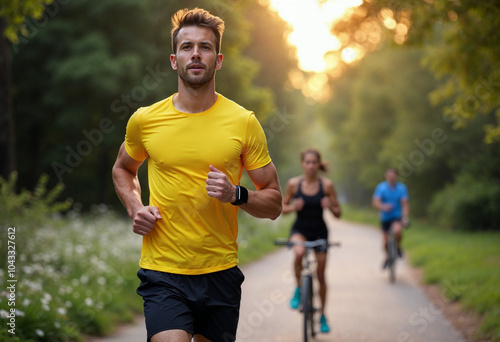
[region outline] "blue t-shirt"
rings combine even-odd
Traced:
[[[373,198],[379,198],[383,204],[392,204],[392,209],[388,212],[380,210],[380,218],[382,222],[385,222],[396,219],[400,219],[402,216],[402,209],[401,200],[408,200],[408,194],[407,187],[402,183],[397,182],[392,188],[387,181],[385,181],[378,184],[376,188],[374,193]]]

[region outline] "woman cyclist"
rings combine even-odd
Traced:
[[[290,179],[286,185],[283,206],[283,214],[297,212],[297,217],[292,227],[289,240],[293,242],[302,241],[313,241],[319,239],[328,239],[328,230],[323,218],[323,209],[329,209],[335,217],[340,218],[341,210],[337,200],[333,182],[329,179],[319,175],[320,171],[327,172],[326,164],[322,162],[319,150],[308,148],[300,153],[301,163],[303,174]],[[320,332],[327,333],[330,329],[325,314],[325,308],[327,289],[325,277],[326,250],[316,249],[317,267],[317,278],[320,286],[319,291],[321,306]],[[291,307],[296,310],[301,302],[300,285],[302,266],[302,260],[305,254],[305,246],[295,245],[294,250],[295,256],[293,266],[297,284],[293,297],[290,302]]]

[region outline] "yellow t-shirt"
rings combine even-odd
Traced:
[[[210,164],[225,173],[232,184],[239,184],[243,169],[254,170],[271,163],[264,132],[254,114],[219,94],[216,103],[209,109],[200,113],[184,113],[175,109],[172,102],[174,95],[148,107],[140,108],[132,115],[128,122],[125,141],[125,149],[132,158],[139,161],[148,158],[148,180],[150,192],[150,206],[157,206],[160,210],[162,217],[151,232],[143,238],[140,267],[158,271],[182,274],[203,274],[227,269],[237,265],[237,242],[238,224],[237,219],[238,207],[207,196],[206,181]]]

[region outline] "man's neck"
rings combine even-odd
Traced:
[[[209,82],[208,84],[195,88],[184,85],[182,81],[179,79],[178,93],[173,97],[173,105],[178,110],[185,113],[199,113],[208,110],[214,105],[218,98],[218,95],[215,91],[215,86],[214,82]]]

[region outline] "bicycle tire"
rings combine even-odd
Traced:
[[[310,334],[314,339],[316,334],[316,333],[314,317],[316,312],[316,310],[314,306],[314,297],[313,280],[312,276],[308,279],[310,279],[310,305],[311,303],[310,310],[310,316],[309,320],[310,326]]]
[[[393,234],[392,236],[391,234],[389,241],[388,251],[389,253],[389,266],[388,264],[389,270],[389,279],[391,283],[394,283],[396,279],[396,272],[395,267],[397,256],[396,245]]]
[[[309,333],[313,334],[314,329],[313,322],[313,316],[314,310],[312,300],[313,296],[312,289],[312,275],[305,275],[302,280],[303,292],[302,291],[303,301],[303,319],[304,317],[303,326],[303,336],[304,342],[308,342]]]

